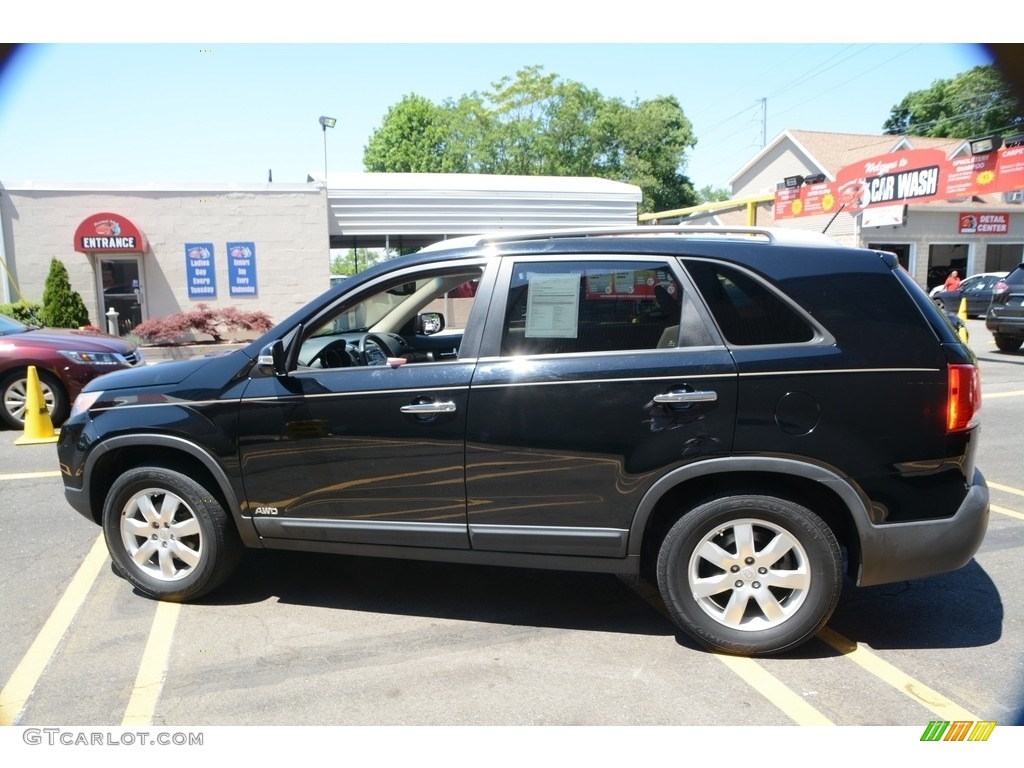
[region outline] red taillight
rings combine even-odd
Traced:
[[[980,373],[976,365],[964,364],[951,365],[948,368],[947,428],[949,432],[964,430],[975,426],[981,405]]]
[[[999,295],[1008,292],[1010,286],[1003,280],[999,280],[993,288],[993,295]]]

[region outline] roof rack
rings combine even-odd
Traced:
[[[425,247],[421,251],[431,251],[459,247],[471,247],[489,244],[519,242],[535,240],[589,237],[639,237],[655,235],[737,237],[757,238],[770,244],[791,245],[823,245],[836,246],[837,242],[825,234],[816,231],[769,227],[699,225],[639,225],[630,227],[596,228],[569,228],[549,230],[510,232],[497,232],[459,237],[440,241]]]

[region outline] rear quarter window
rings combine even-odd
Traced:
[[[875,365],[905,366],[910,365],[929,366],[935,364],[935,356],[940,353],[937,337],[928,320],[895,271],[886,268],[877,270],[848,271],[788,278],[779,285],[783,291],[799,304],[817,321],[832,334],[841,348]]]
[[[815,331],[798,312],[760,280],[740,270],[720,262],[686,261],[686,266],[727,342],[738,346],[784,344],[808,342],[815,338]]]

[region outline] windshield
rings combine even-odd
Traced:
[[[338,331],[357,330],[367,330],[377,324],[407,300],[408,296],[415,293],[428,281],[422,281],[405,283],[367,297],[350,307],[337,320],[338,326],[334,329]]]
[[[433,299],[452,287],[468,279],[477,279],[478,273],[453,278],[434,275],[392,286],[369,295],[344,307],[341,313],[317,329],[312,335],[317,336],[355,331],[379,330],[385,324],[393,333]],[[395,323],[387,319],[393,314],[397,316]]]

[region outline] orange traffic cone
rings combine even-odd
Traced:
[[[52,423],[35,366],[27,366],[27,383],[24,435],[15,441],[15,445],[37,444],[57,442],[58,438]]]
[[[968,318],[967,311],[967,302],[966,298],[962,298],[960,303],[958,312],[958,316],[962,321],[966,323]]]

